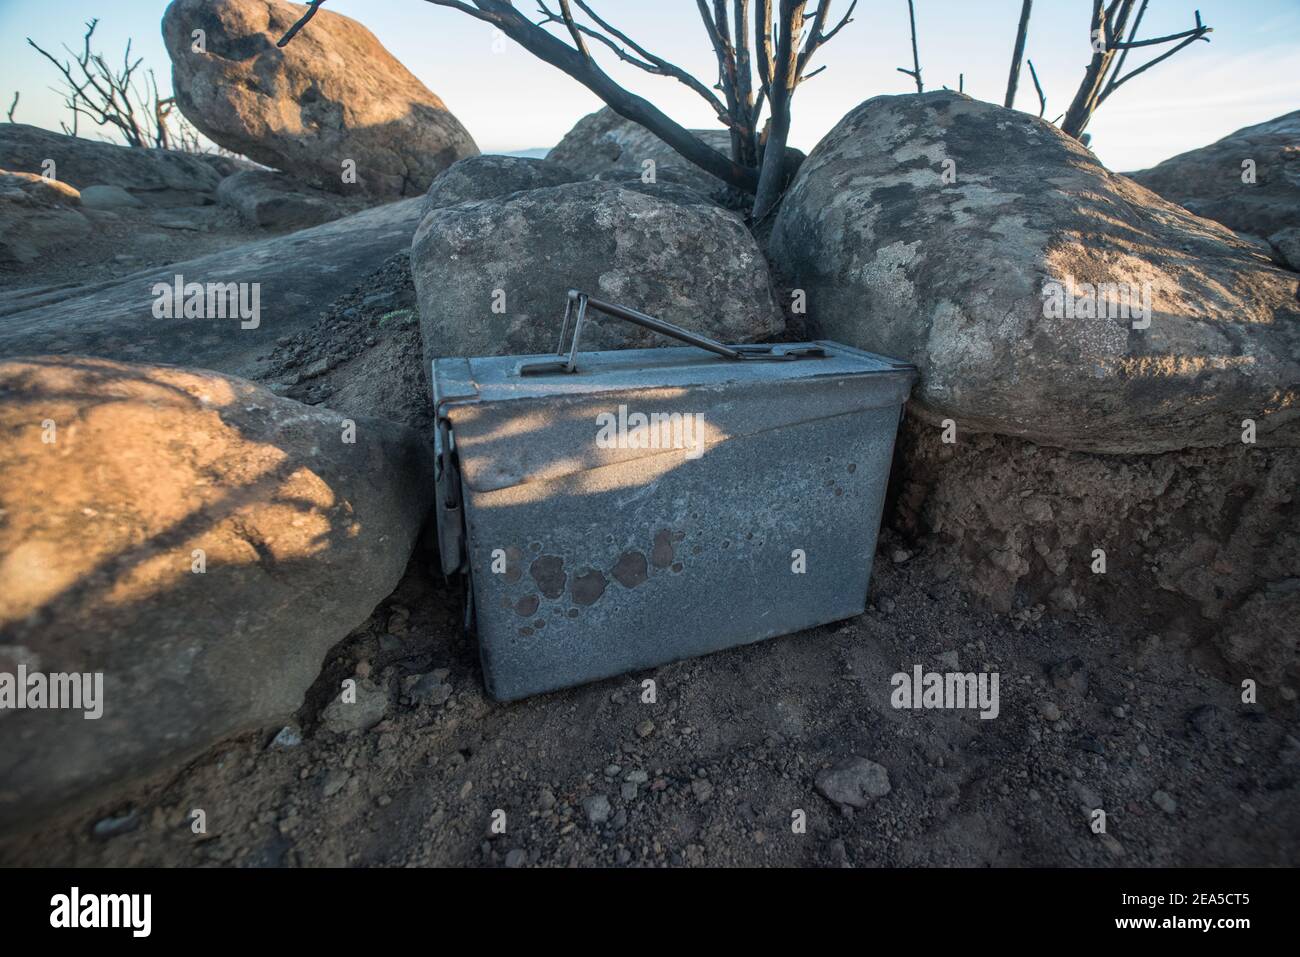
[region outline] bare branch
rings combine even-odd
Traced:
[[[1097,105],[1105,101],[1113,91],[1133,78],[1175,54],[1184,48],[1199,40],[1210,42],[1208,37],[1198,35],[1189,37],[1173,48],[1132,71],[1126,75],[1115,80],[1106,88],[1098,98]]]
[[[758,0],[754,16],[755,32],[754,39],[759,77],[762,91],[770,100],[772,85],[772,61],[773,57],[772,38],[772,0]]]
[[[1033,82],[1040,102],[1039,118],[1042,118],[1045,112],[1046,98],[1033,65],[1032,59],[1028,59],[1028,64]]]
[[[1024,56],[1028,28],[1033,0],[1023,0],[1013,53],[1008,82],[1004,99],[1004,107],[1009,109],[1013,108],[1016,95],[1021,66]]]
[[[911,40],[914,63],[914,68],[910,70],[903,68],[897,68],[898,72],[912,76],[916,84],[918,93],[924,92],[919,59],[917,36],[914,13],[914,5],[913,0],[908,0],[909,18],[911,29]]]
[[[287,32],[277,41],[277,47],[283,48],[289,42],[307,25],[316,14],[325,0],[309,0],[309,7],[305,14],[289,28]]]
[[[823,0],[813,15],[813,24],[799,59],[798,73],[801,78],[803,73],[816,50],[830,40],[845,26],[852,21],[852,16],[857,4],[857,0],[852,0],[844,16],[830,31],[826,32],[825,28],[832,0]]]
[[[14,114],[19,101],[20,95],[20,91],[15,91],[12,101],[7,113],[7,118],[8,122],[14,122]]]
[[[1138,40],[1136,36],[1149,0],[1113,0],[1108,7],[1103,7],[1101,0],[1094,0],[1092,19],[1092,36],[1103,40],[1100,44],[1094,43],[1094,52],[1082,82],[1065,116],[1061,129],[1079,139],[1096,109],[1122,85],[1198,40],[1209,41],[1210,28],[1203,23],[1199,11],[1195,11],[1195,27],[1185,31],[1147,40]],[[1166,43],[1175,43],[1174,47],[1124,75],[1123,68],[1129,50]],[[1127,38],[1123,39],[1126,27],[1136,7],[1137,12]]]
[[[571,9],[570,0],[558,0],[562,18],[574,42],[575,48],[584,56],[590,58],[590,53],[580,30],[574,20]]]
[[[1128,36],[1130,42],[1134,40],[1146,11],[1148,4],[1148,0],[1142,0],[1140,7],[1139,7]],[[1124,63],[1128,55],[1128,49],[1123,49],[1121,53],[1114,70],[1111,75],[1112,78],[1106,89],[1110,89],[1114,84],[1114,77],[1123,70]]]
[[[1112,43],[1112,49],[1124,50],[1166,43],[1186,38],[1199,39],[1207,33],[1212,32],[1212,28],[1204,26],[1201,22],[1199,11],[1195,11],[1197,26],[1189,30],[1167,36],[1137,41],[1129,41]]]
[[[603,43],[622,60],[647,72],[676,79],[704,98],[724,125],[731,126],[733,121],[727,108],[708,87],[679,67],[647,50],[595,13],[585,0],[575,0],[579,8],[599,26],[609,37],[575,22],[568,11],[568,0],[560,0],[562,11],[559,17],[547,8],[543,0],[539,0],[539,9],[547,18],[540,22],[564,22],[572,34],[589,36]],[[620,47],[614,40],[624,44],[643,59],[633,57]],[[591,58],[584,43],[578,50],[590,60]]]

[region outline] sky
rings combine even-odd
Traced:
[[[1101,107],[1089,127],[1094,151],[1113,170],[1136,170],[1213,141],[1233,131],[1300,108],[1300,0],[1198,0],[1202,19],[1214,29],[1210,43],[1196,43],[1124,86]],[[553,146],[578,119],[603,105],[592,92],[464,13],[417,0],[328,0],[326,8],[360,21],[458,116],[485,153]],[[129,37],[165,90],[170,87],[170,67],[159,29],[166,0],[0,0],[0,110],[6,110],[15,90],[22,92],[14,120],[57,130],[66,113],[51,87],[59,76],[25,41],[30,36],[48,49],[79,44],[85,20],[98,16],[100,50],[118,58]],[[850,109],[873,95],[912,92],[914,82],[895,68],[912,65],[906,0],[860,0],[852,23],[819,51],[814,64],[828,67],[796,92],[790,143],[807,151]],[[968,95],[1002,102],[1021,0],[915,0],[921,67],[927,89],[956,88],[962,73]],[[590,0],[598,12],[651,51],[708,80],[716,77],[716,63],[693,0]],[[1054,119],[1068,106],[1089,58],[1089,0],[1035,0],[1027,47],[1047,94],[1047,119]],[[676,80],[648,75],[598,53],[607,72],[691,128],[717,125],[704,101]],[[1166,35],[1191,27],[1197,0],[1151,0],[1142,36]],[[1037,112],[1037,98],[1025,69],[1016,106]],[[832,0],[832,20],[847,8],[849,0]],[[533,11],[535,0],[515,0],[521,10]],[[1137,49],[1129,55],[1130,66],[1143,62]]]

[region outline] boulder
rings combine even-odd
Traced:
[[[54,178],[79,189],[99,184],[120,187],[150,206],[192,206],[210,204],[221,177],[211,165],[198,156],[171,150],[134,148],[61,134],[20,123],[0,123],[0,168],[44,175],[49,170]]]
[[[1300,272],[1300,226],[1280,230],[1267,238],[1277,253],[1283,264],[1293,271]]]
[[[1149,169],[1128,174],[1145,187],[1203,217],[1207,217],[1239,231],[1265,237],[1288,227],[1300,227],[1300,109],[1260,124],[1243,128],[1209,145],[1177,155]]]
[[[430,186],[425,198],[424,212],[466,202],[492,198],[520,191],[560,185],[576,181],[582,178],[560,165],[542,159],[490,154],[461,159],[439,175]]]
[[[144,207],[144,203],[127,190],[119,186],[98,184],[85,187],[80,191],[81,203],[85,208],[107,210],[126,208],[139,208]]]
[[[1072,449],[1119,453],[1240,445],[1244,419],[1253,420],[1259,443],[1300,445],[1300,313],[1295,278],[1220,224],[1194,216],[1122,176],[1110,173],[1079,143],[1037,118],[947,91],[872,98],[851,111],[811,153],[786,195],[769,240],[770,258],[783,283],[806,292],[809,324],[818,335],[916,363],[922,378],[913,394],[918,413],[934,421],[953,419],[960,429],[1000,433]]]
[[[511,194],[498,199],[435,209],[424,218],[412,242],[411,263],[419,304],[425,357],[544,353],[554,350],[568,290],[574,287],[726,341],[752,341],[781,334],[785,324],[774,299],[763,255],[739,218],[712,205],[685,206],[616,185],[597,182],[582,182]],[[676,344],[628,323],[599,318],[583,331],[582,350]]]
[[[195,154],[199,159],[211,167],[223,178],[227,177],[246,170],[263,169],[260,165],[238,156],[220,153]]]
[[[376,418],[350,421],[327,409],[306,407],[248,382],[206,371],[70,357],[36,357],[0,362],[0,496],[6,515],[0,530],[0,673],[99,675],[98,718],[81,708],[0,711],[0,828],[21,823],[78,797],[104,802],[107,789],[192,755],[226,735],[279,724],[300,706],[330,647],[359,625],[400,579],[429,504],[429,451],[417,432]]]
[[[593,178],[612,175],[619,182],[641,177],[647,160],[654,161],[656,180],[679,183],[707,195],[725,188],[724,183],[688,161],[673,148],[642,126],[624,118],[607,106],[582,118],[547,155],[547,160],[561,165],[584,177]],[[690,131],[711,147],[726,155],[730,155],[730,133],[721,129],[700,129]]]
[[[234,210],[245,225],[283,229],[307,227],[337,219],[347,212],[346,202],[337,195],[311,188],[282,173],[268,170],[244,170],[225,177],[218,187],[216,195],[220,204]]]
[[[313,327],[318,312],[395,253],[409,247],[422,200],[414,198],[373,208],[309,229],[246,244],[182,262],[143,269],[120,278],[70,290],[60,287],[0,294],[0,357],[38,353],[88,355],[131,361],[174,362],[257,379],[267,378],[268,356],[277,341]],[[183,288],[191,282],[204,285],[203,314],[213,318],[184,318],[183,311],[166,318],[167,297],[175,307],[175,277],[182,277],[182,302],[192,298]],[[225,293],[226,318],[207,306],[208,283]],[[240,294],[251,318],[241,318],[230,308],[229,283]]]
[[[283,49],[275,45],[307,8],[278,0],[173,0],[163,15],[163,35],[173,66],[173,85],[178,106],[193,125],[219,145],[331,191],[387,198],[422,195],[436,175],[459,159],[479,152],[471,137],[443,103],[391,55],[365,27],[325,8]],[[194,50],[193,31],[204,30],[205,48]],[[355,184],[343,179],[354,167]]]
[[[645,161],[653,160],[653,180],[647,185],[666,184],[686,187],[711,200],[729,197],[732,192],[727,185],[687,160],[673,148],[645,128],[620,116],[608,106],[583,118],[547,155],[547,160],[564,166],[585,177],[631,184],[649,174]],[[726,156],[730,156],[730,133],[719,129],[693,129],[692,133],[707,145]],[[786,183],[794,176],[805,157],[802,151],[787,146],[783,179]]]
[[[81,201],[76,189],[56,180],[47,180],[37,174],[0,170],[0,264],[20,264],[32,262],[43,254],[72,246],[92,233],[92,224],[78,211]]]

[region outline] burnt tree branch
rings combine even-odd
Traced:
[[[1033,0],[1023,0],[1004,101],[1004,107],[1010,109],[1014,107],[1020,73],[1027,40],[1027,33],[1032,7]]]
[[[533,55],[559,69],[591,90],[619,115],[648,129],[689,161],[734,188],[754,195],[753,216],[760,218],[772,209],[784,187],[785,152],[790,122],[790,101],[799,83],[821,70],[805,71],[814,53],[851,21],[857,0],[850,3],[844,16],[828,29],[831,0],[823,0],[812,15],[805,17],[806,0],[697,0],[697,6],[718,65],[718,81],[712,88],[683,69],[653,53],[599,14],[588,0],[558,0],[556,9],[539,0],[540,18],[536,23],[519,13],[509,0],[424,0],[432,5],[454,9],[493,26]],[[714,149],[645,99],[625,89],[603,70],[592,53],[592,43],[637,69],[678,80],[703,97],[730,135],[730,157]],[[326,0],[314,0],[278,42],[282,46],[293,39],[315,16]],[[760,134],[758,125],[765,108],[769,116]],[[547,27],[561,28],[569,43]],[[805,21],[812,23],[805,39]]]

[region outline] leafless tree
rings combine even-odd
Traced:
[[[1210,27],[1203,24],[1199,11],[1195,11],[1195,26],[1188,30],[1165,36],[1141,40],[1136,37],[1149,0],[1112,0],[1107,5],[1100,0],[1093,0],[1091,31],[1093,55],[1080,85],[1061,125],[1063,132],[1080,139],[1094,112],[1120,86],[1198,40],[1209,42]],[[1136,68],[1124,74],[1125,61],[1130,50],[1169,43],[1176,45]]]
[[[98,19],[87,21],[81,49],[77,52],[63,45],[71,60],[61,61],[29,37],[27,42],[57,68],[63,79],[63,86],[55,88],[71,113],[71,123],[61,123],[62,130],[69,135],[78,135],[82,116],[100,127],[114,127],[130,147],[156,147],[194,152],[202,151],[198,134],[177,111],[173,97],[161,96],[153,69],[140,71],[143,57],[132,58],[129,39],[119,67],[112,66],[104,55],[92,50],[92,41]]]
[[[7,112],[7,119],[10,123],[14,122],[14,114],[18,104],[20,96],[20,91],[15,91],[12,101]]]
[[[520,13],[509,0],[424,0],[435,5],[455,9],[494,26],[538,58],[558,68],[594,92],[616,113],[650,130],[688,160],[734,188],[754,195],[752,217],[757,222],[773,209],[785,185],[785,149],[790,126],[792,97],[799,84],[825,68],[807,71],[815,52],[850,22],[857,0],[851,0],[843,17],[831,25],[832,0],[821,0],[811,12],[805,0],[697,0],[698,10],[718,64],[718,81],[711,86],[645,48],[596,12],[588,0],[556,0],[553,8],[540,0],[537,22]],[[626,90],[597,64],[588,41],[608,49],[620,60],[647,72],[677,80],[702,97],[731,136],[730,157],[712,148],[645,99]],[[307,11],[278,42],[283,47],[310,21],[325,0],[311,0]],[[564,31],[558,36],[548,28],[554,26]]]

